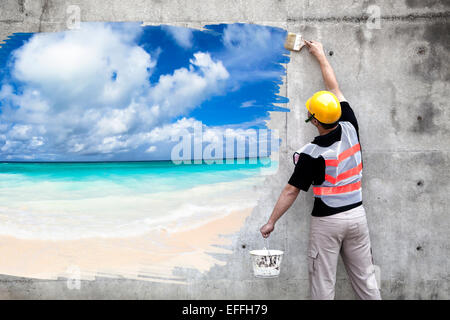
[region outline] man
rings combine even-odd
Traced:
[[[334,299],[338,255],[341,255],[354,290],[360,299],[381,299],[376,283],[368,228],[361,193],[362,161],[357,120],[353,111],[340,90],[333,70],[324,53],[322,45],[315,41],[305,41],[310,53],[316,58],[320,65],[323,78],[328,91],[318,91],[306,103],[309,121],[318,129],[319,135],[313,141],[294,153],[295,170],[279,198],[267,223],[259,230],[266,239],[274,229],[276,221],[289,209],[301,190],[306,192],[313,184],[314,206],[312,213],[308,255],[310,285],[312,299]]]

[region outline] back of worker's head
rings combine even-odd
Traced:
[[[308,99],[305,105],[308,111],[308,118],[305,122],[311,121],[316,127],[321,126],[325,129],[330,129],[336,126],[340,118],[342,113],[340,103],[336,96],[332,92],[326,91],[320,91],[315,93],[312,97]]]
[[[310,121],[313,125],[317,127],[320,126],[324,129],[330,129],[335,128],[339,121],[337,121],[333,123],[327,124],[328,123],[323,123],[319,121],[313,117],[312,118]],[[309,111],[308,114],[308,118],[312,116],[311,115]]]

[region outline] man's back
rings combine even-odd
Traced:
[[[362,173],[362,159],[359,147],[359,135],[358,131],[359,127],[355,114],[347,101],[341,101],[342,114],[338,126],[332,131],[324,135],[317,136],[312,142],[306,145],[298,151],[298,160],[296,164],[295,169],[288,183],[306,192],[311,185],[327,187],[341,186],[346,184],[355,183],[360,180]],[[314,207],[312,213],[313,216],[328,216],[352,209],[362,204],[362,195],[355,193],[356,189],[349,191],[354,193],[344,201],[339,201],[338,198],[343,196],[333,195],[324,196],[320,195],[315,195]],[[341,176],[352,169],[358,173],[348,176]],[[337,163],[338,157],[341,157],[341,162]],[[319,189],[312,190],[319,192]],[[353,188],[359,186],[355,184]],[[347,156],[344,160],[343,156]]]

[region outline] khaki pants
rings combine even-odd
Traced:
[[[310,285],[312,299],[334,299],[335,292],[336,272],[338,256],[340,253],[344,263],[353,288],[360,299],[369,300],[380,300],[381,296],[376,284],[375,275],[375,270],[373,266],[369,233],[364,207],[362,205],[358,207],[338,214],[326,217],[312,217],[308,255]]]

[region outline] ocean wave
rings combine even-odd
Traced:
[[[198,185],[187,189],[171,190],[152,193],[129,193],[127,187],[115,186],[114,190],[102,190],[112,186],[103,184],[91,186],[71,192],[61,191],[61,185],[53,185],[49,181],[31,186],[27,184],[14,189],[15,194],[14,201],[10,199],[0,205],[0,235],[12,236],[20,239],[70,240],[86,238],[114,238],[139,236],[151,232],[171,232],[196,226],[205,222],[228,214],[233,211],[255,207],[258,197],[253,187],[263,182],[264,176],[257,175],[251,177],[225,182]],[[27,195],[34,191],[40,193],[31,199]],[[58,190],[62,196],[57,196]]]

